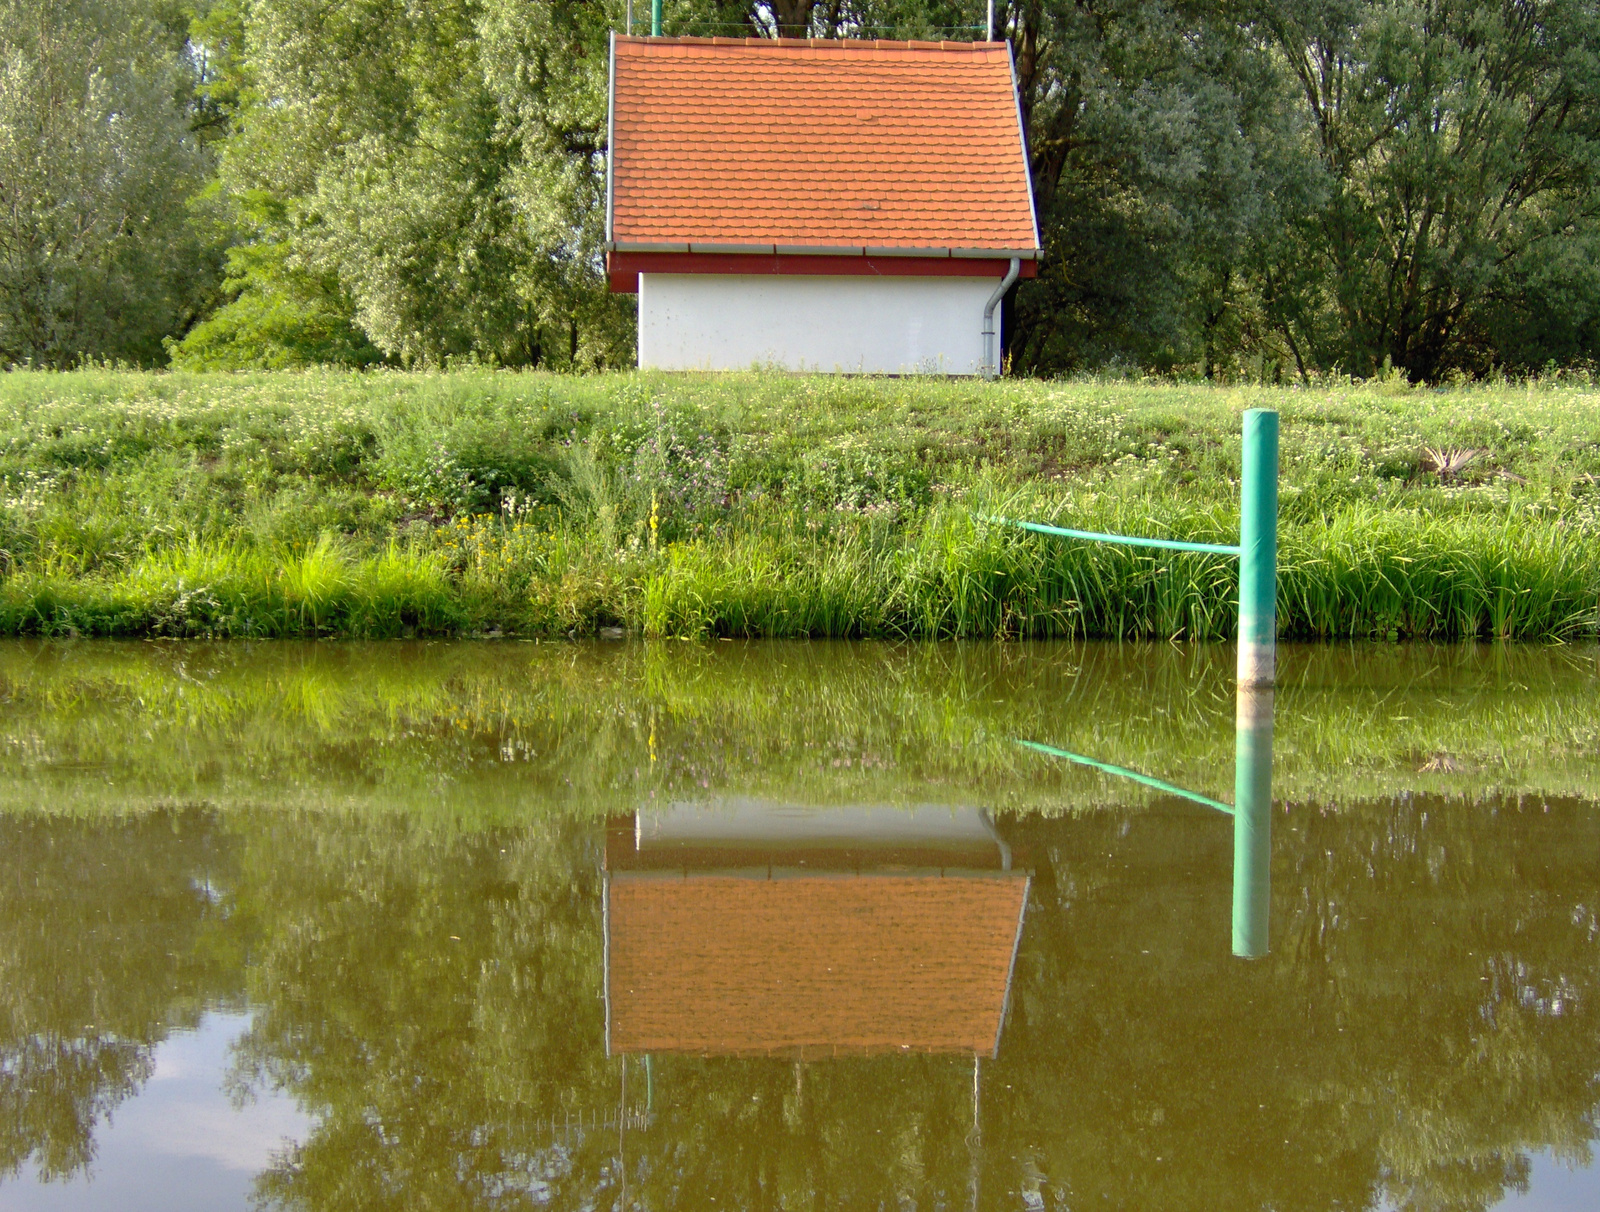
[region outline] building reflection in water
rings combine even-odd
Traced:
[[[785,1055],[798,1059],[894,1052],[950,1053],[994,1057],[998,1050],[1030,882],[982,809],[927,806],[812,809],[748,800],[680,805],[612,822],[606,845],[605,935],[608,1054]]]
[[[627,1057],[643,1057],[648,1125],[653,1094],[652,1054],[793,1057],[798,1090],[808,1061],[831,1057],[921,1053],[972,1057],[971,1127],[968,1136],[970,1206],[978,1206],[982,1150],[981,1100],[982,1060],[998,1056],[1031,880],[982,808],[937,806],[812,808],[746,799],[682,804],[610,821],[605,850],[604,921],[607,1055],[624,1058],[619,1127],[627,1125]],[[626,1144],[619,1131],[619,1174]]]

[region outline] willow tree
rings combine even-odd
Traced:
[[[1497,361],[1569,360],[1593,349],[1600,302],[1600,19],[1592,0],[1401,0],[1385,4],[1295,0],[1265,4],[1260,12],[1308,116],[1309,146],[1333,185],[1327,204],[1311,212],[1301,229],[1301,255],[1323,267],[1322,300],[1309,299],[1298,321],[1321,362],[1367,373],[1385,360],[1423,379],[1454,369],[1481,370]]]
[[[193,82],[184,53],[184,20],[170,6],[114,0],[0,0],[0,362],[62,366],[86,357],[159,362],[164,334],[186,327],[207,297],[214,274],[213,259],[192,224],[189,202],[208,176],[209,162],[192,130],[188,101]]]
[[[530,0],[448,0],[423,6],[396,0],[219,0],[197,26],[197,40],[218,63],[212,92],[226,99],[230,132],[222,144],[221,186],[241,234],[229,273],[233,302],[177,348],[178,359],[193,365],[235,365],[274,359],[365,361],[375,355],[410,364],[473,354],[507,364],[606,365],[626,359],[632,338],[627,312],[606,296],[602,267],[607,8]]]

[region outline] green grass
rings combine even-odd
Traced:
[[[1441,392],[1384,382],[1289,390],[1110,381],[980,383],[759,375],[566,377],[476,370],[445,373],[187,375],[104,371],[0,375],[0,634],[216,636],[585,635],[610,626],[654,636],[1131,637],[1214,639],[1232,634],[1237,571],[1231,559],[1090,545],[1018,533],[976,520],[990,512],[1097,530],[1230,542],[1237,532],[1238,416],[1248,406],[1278,407],[1283,429],[1280,627],[1285,637],[1564,638],[1596,634],[1600,579],[1600,390],[1586,380],[1474,385]],[[1472,452],[1455,474],[1434,473],[1429,452]]]

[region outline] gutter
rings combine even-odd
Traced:
[[[1019,258],[1012,256],[1005,275],[989,298],[984,308],[983,333],[983,353],[980,373],[984,378],[993,379],[998,377],[1000,368],[995,348],[996,327],[995,322],[995,311],[1007,291],[1019,277],[1021,263]]]
[[[619,241],[609,238],[609,229],[604,251],[624,253],[685,253],[730,255],[841,256],[876,258],[894,257],[1037,261],[1042,258],[1043,250],[1037,247],[1004,249],[986,248],[840,246],[682,241],[657,242]]]

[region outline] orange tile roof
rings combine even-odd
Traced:
[[[814,1056],[904,1051],[992,1054],[996,1046],[1028,879],[1022,872],[945,875],[790,876],[768,879],[721,874],[675,874],[613,873],[608,888],[607,930],[608,1047],[612,1053],[685,1052],[697,1054]]]
[[[610,239],[619,244],[686,243],[899,249],[1031,250],[1039,246],[1008,51],[1004,43],[943,43],[742,39],[650,39],[618,37],[615,44]]]

